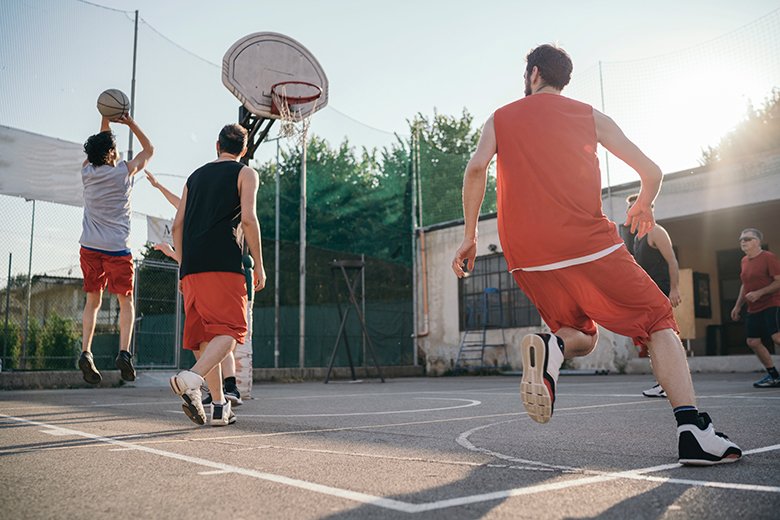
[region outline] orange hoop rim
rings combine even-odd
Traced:
[[[290,105],[297,105],[309,103],[317,99],[321,96],[323,91],[321,87],[312,83],[304,81],[285,81],[274,84],[271,88],[272,106],[272,113],[279,115],[280,112],[276,102],[277,98]],[[293,96],[282,92],[288,85],[301,85],[312,88],[316,91],[310,95],[298,96]]]

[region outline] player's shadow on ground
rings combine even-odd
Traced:
[[[400,501],[412,505],[423,504],[460,498],[543,484],[561,475],[560,471],[547,472],[525,471],[508,467],[500,468],[481,466],[471,470],[462,479],[438,486],[425,488],[411,493],[393,495],[381,497]],[[481,518],[505,501],[507,497],[493,499],[414,513],[403,512],[368,504],[361,505],[351,510],[339,512],[323,518],[337,520],[354,520],[370,518],[416,518],[451,520],[460,518],[469,519]],[[409,474],[409,480],[414,481],[425,475]],[[489,472],[504,472],[499,478]]]
[[[553,473],[537,473],[529,479],[529,474],[519,470],[504,468],[509,478],[498,479],[485,473],[497,469],[486,467],[479,467],[471,471],[463,479],[440,486],[405,494],[382,497],[400,501],[409,504],[425,504],[439,501],[528,487],[556,481],[563,474],[557,471]],[[482,518],[509,498],[516,504],[517,518],[556,516],[556,504],[567,502],[561,499],[569,488],[551,490],[511,497],[506,497],[415,513],[426,519],[440,519],[445,520]],[[645,520],[655,520],[668,514],[668,510],[688,488],[684,485],[662,484],[648,491],[620,500],[610,507],[588,516],[567,516],[566,520],[607,519],[623,520],[627,518]],[[323,518],[335,520],[355,520],[369,518],[408,518],[410,513],[392,510],[368,504],[364,504],[348,511],[339,512]],[[609,497],[613,497],[613,492],[592,486],[614,485],[618,479],[572,487],[578,494],[586,496],[591,493]],[[489,489],[484,486],[498,481],[502,484],[497,487],[493,484]],[[587,476],[579,475],[572,477],[576,480]],[[528,510],[523,507],[524,503],[530,503]]]
[[[0,448],[0,458],[13,455],[44,449],[59,449],[90,446],[107,446],[106,442],[102,440],[85,438],[81,437],[80,438],[64,440],[60,439],[55,439],[51,441],[11,445]],[[180,429],[152,432],[136,433],[106,437],[113,440],[130,442],[141,440],[158,440],[164,438],[169,438],[189,433],[188,431]],[[17,425],[22,427],[31,425],[17,423]],[[38,426],[38,429],[46,430],[46,428]]]
[[[669,508],[690,488],[684,485],[666,483],[660,485],[642,493],[625,499],[602,511],[593,516],[567,516],[564,520],[587,520],[591,519],[606,520],[623,520],[629,518],[633,520],[653,520],[668,516],[670,513]],[[684,510],[679,513],[685,515]]]

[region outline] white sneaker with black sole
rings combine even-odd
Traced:
[[[521,385],[521,397],[525,408],[529,416],[538,423],[547,423],[550,419],[553,412],[557,389],[557,381],[564,356],[558,344],[557,337],[551,334],[529,334],[524,337],[521,344],[522,361],[523,367]]]
[[[236,423],[236,417],[232,409],[230,401],[227,401],[222,404],[212,402],[211,407],[210,425],[215,427],[220,426],[224,426]]]
[[[193,372],[185,370],[170,378],[169,383],[173,391],[182,398],[184,402],[182,409],[189,419],[197,424],[202,425],[206,423],[206,416],[202,401],[201,387],[204,383],[203,378],[197,374]]]
[[[700,412],[698,420],[699,425],[685,424],[678,426],[678,443],[679,463],[683,465],[707,466],[738,461],[742,455],[742,450],[725,435],[716,431],[708,414]]]
[[[642,396],[653,398],[667,398],[667,395],[665,391],[658,382],[654,386],[642,392]]]

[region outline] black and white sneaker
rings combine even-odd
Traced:
[[[522,359],[523,367],[521,385],[521,397],[525,408],[529,416],[538,423],[545,423],[549,421],[553,412],[557,389],[557,381],[564,356],[558,344],[557,337],[550,334],[529,334],[524,337],[521,344]]]
[[[210,425],[215,427],[228,425],[236,423],[236,418],[235,413],[233,413],[230,401],[226,401],[224,404],[212,403],[211,406],[211,410]]]
[[[120,370],[121,378],[125,381],[131,382],[136,380],[136,372],[132,362],[132,354],[127,351],[121,350],[115,360],[115,365],[118,370]]]
[[[83,378],[87,383],[95,385],[99,384],[103,378],[100,373],[95,367],[92,353],[87,351],[83,351],[80,356],[78,362],[78,367],[82,372]]]
[[[202,397],[203,396],[201,401],[204,406],[212,403],[213,399],[208,388],[209,387],[203,386],[201,388]]]
[[[658,382],[654,386],[642,392],[642,396],[653,398],[667,398],[667,395],[665,391]]]
[[[686,424],[678,426],[678,443],[679,463],[684,465],[705,466],[735,462],[742,457],[742,450],[725,435],[715,431],[710,418],[707,413],[699,413],[698,425]]]
[[[206,415],[202,404],[201,387],[204,381],[202,377],[193,372],[185,370],[170,378],[169,382],[171,387],[174,392],[181,397],[184,402],[182,409],[189,419],[197,424],[202,425],[206,423]]]
[[[239,390],[234,386],[230,387],[224,387],[224,395],[227,400],[234,406],[239,406],[243,404]]]
[[[780,378],[773,378],[769,373],[765,377],[760,380],[753,383],[754,388],[775,388],[780,387]]]

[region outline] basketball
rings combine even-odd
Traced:
[[[116,89],[109,89],[102,92],[99,96],[97,102],[98,111],[104,116],[110,119],[116,119],[128,113],[130,106],[129,98],[120,90]]]

